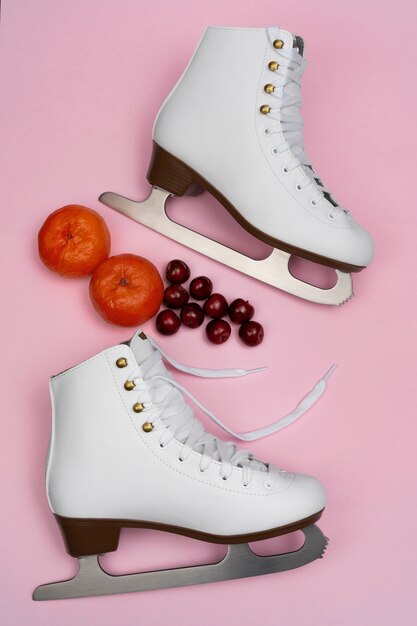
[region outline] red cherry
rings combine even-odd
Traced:
[[[174,284],[167,287],[164,292],[164,302],[166,306],[172,309],[177,309],[182,307],[188,302],[189,298],[189,294],[185,288],[178,284]]]
[[[205,314],[214,319],[220,318],[226,315],[228,309],[228,305],[227,301],[224,296],[218,293],[214,293],[207,299],[204,305],[204,310]]]
[[[186,326],[190,328],[196,328],[200,326],[203,322],[205,316],[202,308],[199,304],[191,302],[185,305],[181,310],[180,316],[182,323]]]
[[[249,302],[242,299],[243,298],[238,298],[233,301],[230,305],[228,311],[229,316],[232,321],[236,323],[241,324],[245,322],[250,320],[253,316],[255,311],[253,306]]]
[[[254,346],[258,345],[263,341],[264,335],[264,330],[261,324],[255,321],[249,321],[242,324],[239,329],[239,336],[246,345],[250,346]]]
[[[206,333],[209,340],[211,342],[218,345],[223,343],[227,341],[230,336],[231,332],[231,327],[229,323],[225,320],[221,319],[213,319],[207,324],[206,329]]]
[[[190,276],[190,270],[187,264],[180,260],[175,259],[169,262],[167,266],[165,275],[167,280],[172,283],[178,284],[186,282]]]
[[[159,312],[156,318],[156,328],[161,334],[166,335],[172,335],[176,333],[180,327],[181,323],[180,319],[176,313],[171,310],[167,309]]]
[[[212,281],[208,278],[204,276],[200,276],[193,279],[190,284],[190,293],[192,297],[196,300],[203,300],[209,297],[213,290],[213,286]]]

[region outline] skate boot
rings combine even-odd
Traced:
[[[313,168],[304,148],[300,87],[305,65],[303,40],[282,29],[207,28],[188,66],[160,109],[153,130],[154,148],[147,179],[154,188],[145,202],[133,202],[112,193],[101,194],[100,201],[134,219],[210,257],[293,294],[320,303],[341,304],[352,296],[351,272],[358,272],[369,264],[373,255],[373,244],[370,235],[354,221],[351,213],[338,204]],[[261,261],[250,258],[169,220],[165,212],[165,201],[170,196],[196,195],[203,190],[210,192],[247,231],[274,248],[271,256]],[[295,278],[287,268],[291,254],[336,269],[338,280],[332,289],[322,289]]]
[[[213,377],[242,376],[250,372],[243,370],[206,370],[187,367],[170,358],[156,343],[138,330],[130,342],[114,346],[51,379],[50,386],[53,411],[53,428],[48,456],[46,477],[48,501],[62,531],[68,553],[79,559],[79,572],[72,580],[37,587],[33,599],[40,600],[120,593],[195,584],[257,575],[297,568],[323,555],[327,541],[315,523],[321,516],[326,500],[325,492],[318,480],[306,475],[290,473],[256,459],[249,453],[206,432],[185,400],[185,395],[192,397],[164,366],[163,358],[176,368],[194,375]],[[98,555],[117,549],[120,532],[123,527],[148,528],[184,535],[201,540],[229,545],[227,554],[220,563],[120,576],[107,575],[99,564]],[[305,543],[297,552],[264,557],[256,556],[246,543],[289,533],[300,529],[305,533]],[[290,415],[269,426],[239,436],[244,439],[255,439],[278,430],[300,416],[323,392],[326,384],[323,378]],[[194,399],[212,420],[230,432],[217,418]]]

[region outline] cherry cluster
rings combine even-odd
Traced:
[[[252,320],[255,311],[253,305],[241,298],[236,299],[229,305],[225,297],[219,293],[213,293],[213,283],[207,276],[200,276],[190,280],[189,291],[182,285],[190,279],[190,269],[186,263],[177,259],[169,262],[166,268],[165,275],[169,283],[164,292],[164,303],[168,308],[160,311],[156,318],[156,328],[162,335],[172,335],[176,333],[182,324],[190,328],[197,328],[203,324],[206,316],[211,319],[206,326],[206,334],[209,341],[215,344],[219,345],[227,341],[231,334],[231,324],[223,317],[228,316],[232,322],[239,324],[239,336],[244,343],[249,346],[256,346],[262,342],[264,335],[263,327],[257,322]],[[190,295],[196,301],[204,302],[203,306],[196,302],[189,302]],[[173,309],[180,309],[179,316]]]

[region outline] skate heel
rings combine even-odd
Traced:
[[[121,527],[116,521],[91,519],[68,518],[55,515],[57,522],[61,529],[68,553],[72,556],[76,557],[99,554],[117,550]]]
[[[186,165],[159,146],[153,143],[153,151],[148,171],[147,178],[151,185],[158,187],[176,196],[182,196],[184,195],[195,196],[203,192],[202,187],[196,182],[194,173]]]

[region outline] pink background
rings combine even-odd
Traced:
[[[2,384],[1,481],[2,485],[0,615],[2,625],[73,626],[77,624],[239,625],[407,625],[416,624],[416,498],[415,475],[416,435],[416,210],[414,193],[416,130],[415,32],[416,4],[411,0],[352,0],[345,2],[295,0],[154,2],[94,0],[2,0],[1,77],[2,273]],[[243,380],[214,382],[178,376],[184,384],[233,428],[245,431],[265,424],[288,411],[334,361],[340,364],[324,399],[295,426],[250,447],[258,455],[284,467],[316,474],[328,488],[329,503],[320,525],[331,541],[325,558],[300,570],[264,577],[175,590],[35,604],[30,597],[35,585],[71,576],[76,564],[65,552],[58,528],[48,508],[44,490],[44,460],[50,428],[48,377],[129,336],[131,331],[109,326],[96,315],[88,301],[88,280],[65,280],[47,271],[37,259],[36,231],[50,212],[68,203],[79,203],[100,210],[112,232],[112,253],[133,252],[149,257],[161,270],[167,261],[178,256],[189,262],[194,275],[207,273],[228,298],[242,296],[251,299],[266,330],[266,340],[256,351],[244,347],[235,336],[222,348],[207,344],[202,331],[183,331],[160,342],[177,358],[199,367],[269,365],[269,373]],[[304,36],[309,64],[303,87],[307,148],[316,167],[335,194],[375,236],[376,256],[370,269],[354,277],[356,297],[342,308],[326,308],[304,302],[240,275],[126,220],[96,200],[105,189],[142,199],[148,190],[145,178],[151,146],[151,127],[160,103],[183,70],[206,24],[264,27],[274,23]],[[119,551],[105,558],[114,572],[215,560],[222,548],[148,531],[124,533]],[[175,201],[174,216],[232,243],[239,238],[242,248],[261,255],[263,247],[247,238],[207,194],[196,199]],[[144,328],[153,333],[153,321]]]

